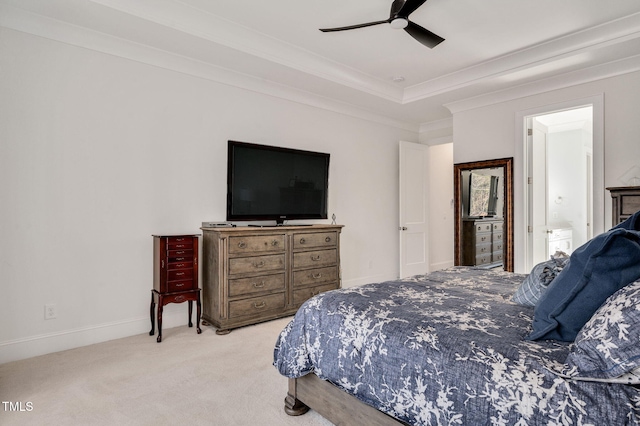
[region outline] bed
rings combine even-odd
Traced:
[[[607,425],[640,424],[639,362],[640,358],[640,282],[627,274],[624,279],[632,281],[608,290],[576,337],[572,339],[533,338],[537,327],[548,327],[546,323],[537,323],[538,307],[515,303],[514,295],[533,274],[526,275],[469,267],[453,267],[412,278],[326,292],[308,300],[281,333],[274,348],[274,365],[281,374],[289,378],[289,389],[285,401],[285,411],[291,415],[301,415],[311,408],[335,424],[498,425]],[[570,273],[560,270],[554,281]],[[581,266],[572,256],[570,265]]]

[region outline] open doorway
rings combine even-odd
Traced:
[[[593,105],[586,105],[580,107],[538,114],[526,117],[528,165],[528,194],[529,214],[528,239],[529,255],[526,263],[529,268],[548,259],[557,252],[563,252],[570,255],[572,251],[593,237]]]

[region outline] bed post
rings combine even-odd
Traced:
[[[289,386],[288,393],[284,401],[285,403],[284,409],[285,413],[291,416],[298,416],[306,413],[310,408],[297,399],[297,383],[296,379],[289,379],[288,382]]]

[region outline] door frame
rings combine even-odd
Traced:
[[[605,196],[604,173],[604,94],[598,94],[593,96],[556,103],[516,112],[515,130],[516,152],[514,167],[515,176],[521,177],[516,183],[516,188],[514,202],[517,207],[516,216],[516,225],[514,229],[514,239],[521,242],[523,254],[515,259],[515,271],[528,273],[532,267],[528,262],[531,258],[530,235],[528,228],[531,223],[528,179],[530,175],[529,166],[529,158],[527,150],[527,118],[555,112],[589,106],[593,106],[593,157],[592,192],[593,214],[592,222],[593,236],[605,231]]]

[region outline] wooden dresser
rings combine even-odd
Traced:
[[[227,334],[231,329],[294,314],[304,301],[321,292],[339,288],[341,284],[340,271],[340,240],[341,225],[313,225],[303,226],[201,228],[203,232],[203,254],[204,262],[202,266],[203,308],[203,319],[218,328],[216,334]]]
[[[640,186],[629,186],[627,187],[610,187],[605,189],[610,191],[612,199],[612,224],[614,226],[622,222],[638,211],[640,211]]]
[[[504,252],[504,223],[503,219],[467,219],[463,220],[462,233],[462,265],[473,266],[497,267],[503,264]]]

